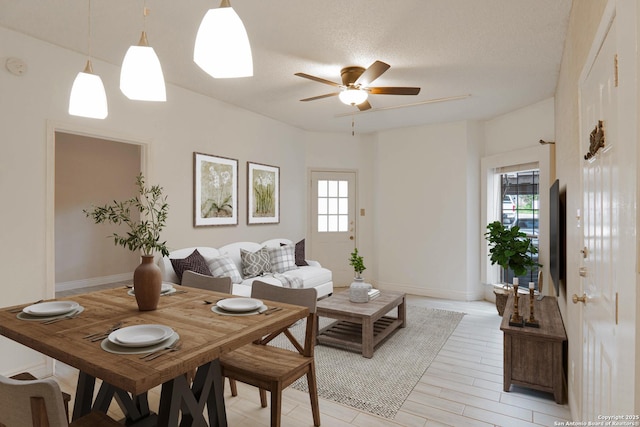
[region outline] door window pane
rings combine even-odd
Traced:
[[[348,215],[339,215],[338,218],[338,231],[341,232],[347,232],[348,230]]]
[[[331,197],[337,197],[338,195],[338,182],[336,181],[328,181],[328,196]]]
[[[325,197],[328,195],[327,192],[327,188],[328,184],[326,180],[319,180],[318,183],[318,197]]]
[[[338,202],[339,206],[338,207],[338,213],[342,215],[347,215],[348,213],[348,199],[344,198],[340,198]]]
[[[318,201],[318,214],[327,214],[328,212],[328,199],[326,198],[320,198],[319,196]]]
[[[339,191],[338,195],[340,196],[338,197],[348,197],[348,182],[346,181],[338,181]]]

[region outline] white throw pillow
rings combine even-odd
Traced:
[[[212,276],[217,277],[230,277],[233,283],[240,284],[243,280],[235,264],[231,258],[227,254],[222,256],[218,257],[208,260],[208,265],[211,272]]]

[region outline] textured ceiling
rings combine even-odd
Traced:
[[[171,83],[306,130],[350,132],[352,116],[348,113],[354,112],[356,131],[363,133],[437,122],[490,118],[553,96],[556,84],[572,0],[275,0],[269,1],[231,0],[231,4],[244,22],[253,49],[254,77],[238,79],[212,79],[192,62],[193,46],[199,23],[206,11],[219,5],[218,0],[145,0],[150,12],[146,25],[150,45],[154,47],[162,64],[166,80]],[[0,0],[0,25],[81,53],[87,54],[87,2],[80,0]],[[143,26],[142,12],[143,0],[92,0],[92,56],[119,66],[129,45],[136,44]],[[369,99],[374,109],[358,114],[358,109],[343,104],[335,97],[303,103],[300,99],[333,92],[333,87],[293,76],[298,71],[340,83],[340,68],[353,65],[367,67],[377,59],[392,65],[390,69],[374,82],[374,86],[417,86],[423,88],[418,96],[371,95]],[[388,108],[466,94],[472,95],[466,99],[397,108]]]

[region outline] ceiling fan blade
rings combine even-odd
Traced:
[[[372,94],[398,95],[417,95],[420,91],[420,87],[370,87],[365,89],[368,92]]]
[[[356,81],[353,85],[359,85],[362,87],[366,87],[368,86],[390,68],[390,65],[380,61],[376,61],[364,71]]]
[[[334,93],[331,93],[317,96],[303,99],[299,100],[305,102],[307,101],[310,101],[336,96],[340,93],[338,92]]]
[[[359,104],[357,104],[358,109],[361,111],[365,111],[371,109],[372,107],[368,101],[366,99],[365,101]]]
[[[341,87],[343,85],[318,77],[314,76],[304,73],[295,73],[295,75],[304,78],[312,80],[317,82],[326,84],[337,87]]]

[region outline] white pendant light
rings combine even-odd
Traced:
[[[120,80],[120,88],[124,95],[133,100],[152,101],[158,101],[162,102],[166,101],[166,91],[164,78],[160,62],[153,48],[149,46],[147,38],[146,31],[143,30],[140,40],[137,46],[130,46],[124,58],[121,69]],[[146,17],[148,13],[148,9],[144,6],[143,13],[146,23]]]
[[[363,90],[353,88],[349,88],[344,90],[339,93],[339,98],[344,104],[351,105],[358,105],[366,101],[368,97],[368,93]]]
[[[216,9],[210,9],[205,15],[200,25],[195,42],[194,53],[194,62],[207,73],[215,78],[229,78],[253,76],[253,64],[250,43],[244,26],[240,18],[230,5],[229,0],[222,0],[220,7]]]
[[[93,72],[91,60],[89,58],[83,71],[78,73],[73,84],[70,96],[68,111],[70,115],[100,119],[106,118],[108,114],[108,107],[106,93],[101,78]],[[91,56],[91,1],[89,0],[88,7],[89,57]]]
[[[102,81],[100,77],[93,73],[91,61],[88,59],[84,71],[78,73],[72,87],[69,104],[69,114],[71,115],[99,119],[105,119],[108,115],[108,107],[105,89]]]

